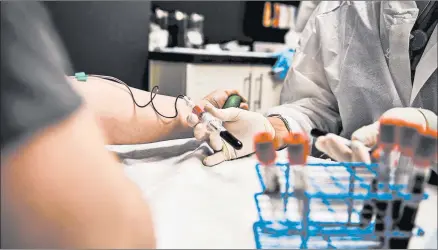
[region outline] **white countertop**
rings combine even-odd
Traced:
[[[210,152],[208,147],[191,139],[184,139],[141,145],[107,146],[110,150],[118,152],[125,165],[126,173],[142,190],[152,209],[155,226],[158,248],[176,249],[217,248],[255,248],[254,234],[252,228],[253,223],[258,220],[254,198],[254,193],[259,192],[260,187],[254,167],[256,163],[255,157],[246,157],[238,160],[226,162],[211,168],[205,167],[201,164],[201,159]],[[426,235],[411,240],[410,248],[423,248],[424,241],[437,227],[437,189],[428,188],[429,200],[421,202],[417,223],[426,231]],[[284,152],[280,152],[280,161],[285,161]],[[310,158],[308,162],[318,162],[318,159]]]
[[[253,57],[270,58],[275,57],[273,53],[260,52],[234,51],[212,51],[203,49],[185,48],[165,48],[152,52],[171,53],[189,54],[202,55],[209,55],[226,56],[247,57]]]

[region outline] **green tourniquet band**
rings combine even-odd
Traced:
[[[85,82],[87,81],[88,75],[83,72],[77,72],[79,73],[75,73],[75,78],[79,81]]]

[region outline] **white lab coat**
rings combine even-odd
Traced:
[[[298,9],[297,16],[295,24],[295,30],[296,32],[301,33],[314,10],[315,10],[320,1],[301,1],[299,6]]]
[[[293,62],[281,92],[281,105],[270,109],[266,115],[279,114],[295,122],[308,133],[311,128],[318,128],[347,137],[360,127],[374,122],[386,111],[395,107],[421,107],[437,113],[437,30],[436,26],[417,67],[414,81],[412,85],[408,49],[410,32],[418,14],[418,10],[414,1],[369,2],[363,1],[321,1],[314,11],[302,34],[301,45],[294,57]]]

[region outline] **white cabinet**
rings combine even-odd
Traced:
[[[258,112],[265,113],[269,108],[280,105],[280,94],[282,87],[282,81],[277,81],[270,75],[271,67],[262,65],[261,66],[255,65],[251,67],[252,77],[252,91],[251,96],[248,98],[251,99],[249,104],[252,110]]]
[[[238,89],[248,100],[250,110],[263,113],[271,107],[278,105],[282,83],[273,80],[269,73],[272,67],[268,65],[233,64],[199,64],[178,62],[150,61],[150,84],[149,91],[155,86],[159,86],[161,94],[176,96],[180,94],[186,95],[197,101],[201,99],[208,94],[217,89]]]
[[[212,64],[187,64],[186,87],[186,95],[195,100],[200,100],[213,91],[217,89],[237,89],[242,95],[247,96],[249,92],[250,88],[249,84],[251,75],[250,67],[245,65],[234,65]]]

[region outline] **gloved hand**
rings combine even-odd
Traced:
[[[272,73],[276,79],[283,81],[286,77],[290,67],[292,63],[293,56],[296,50],[290,49],[289,50],[281,52],[277,54],[274,55],[279,57],[278,58],[276,62],[272,68]]]
[[[242,97],[242,103],[240,104],[240,108],[243,109],[248,110],[248,108],[247,99],[242,95],[241,95],[239,91],[234,89],[218,89],[205,96],[198,105],[202,108],[203,108],[205,104],[209,103],[213,105],[214,107],[218,108],[222,108],[229,96],[232,95],[236,94]]]
[[[222,139],[217,132],[212,132],[208,131],[205,125],[199,122],[197,117],[193,114],[189,116],[188,121],[190,125],[194,127],[194,134],[196,139],[207,141],[211,147],[216,152],[212,155],[207,157],[203,160],[203,164],[207,166],[212,166],[220,163],[224,161],[239,158],[250,154],[254,152],[253,143],[253,136],[260,132],[268,132],[275,136],[275,132],[274,129],[266,117],[261,114],[237,108],[218,109],[207,102],[204,108],[206,112],[210,112],[215,117],[223,121],[223,125],[226,129],[243,143],[242,149],[236,150]]]
[[[374,123],[360,128],[353,133],[351,139],[353,143],[351,149],[338,140],[336,136],[332,134],[320,137],[316,140],[315,145],[319,150],[325,153],[335,160],[346,162],[354,161],[369,162],[369,154],[366,150],[365,146],[372,147],[376,145],[379,133],[379,123],[378,121]],[[437,116],[431,111],[423,109],[412,108],[394,108],[387,111],[380,117],[385,118],[392,118],[405,120],[409,122],[416,123],[426,127],[437,129]]]

